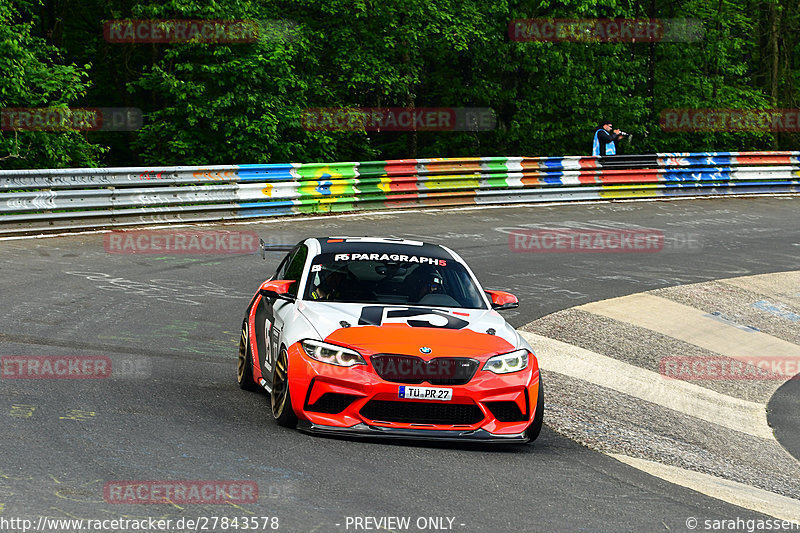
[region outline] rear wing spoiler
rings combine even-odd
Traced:
[[[294,249],[295,245],[279,244],[266,243],[263,239],[259,239],[259,246],[262,259],[266,259],[267,252],[288,252]]]

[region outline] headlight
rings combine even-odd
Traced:
[[[525,348],[512,352],[491,357],[484,365],[482,369],[497,374],[503,374],[517,372],[527,368],[529,359],[529,353]]]
[[[356,351],[339,346],[318,341],[312,340],[303,340],[302,346],[306,354],[311,358],[320,362],[335,365],[347,367],[358,365],[366,365],[366,363],[361,355]]]

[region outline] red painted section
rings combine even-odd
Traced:
[[[535,186],[546,185],[546,183],[541,179],[537,177],[529,177],[525,176],[521,178],[522,185],[526,186]]]
[[[287,294],[292,283],[296,282],[293,280],[273,280],[271,281],[266,281],[261,285],[260,290],[264,290],[274,292],[278,294]]]
[[[490,296],[491,300],[494,305],[504,305],[508,304],[519,303],[518,298],[514,295],[510,293],[504,291],[494,290],[487,289],[485,292]]]
[[[406,159],[402,160],[397,160],[387,161],[385,168],[386,175],[391,176],[416,174],[417,159]]]
[[[253,374],[255,382],[259,383],[263,376],[258,352],[255,329],[255,314],[262,298],[259,293],[255,299],[253,306],[251,306],[248,318],[248,323],[249,339],[254,366]]]
[[[788,165],[792,164],[792,160],[791,151],[784,154],[764,152],[762,156],[757,153],[750,152],[745,156],[736,156],[735,161],[737,166],[746,165],[758,166],[763,165]]]
[[[631,169],[629,170],[615,170],[611,171],[607,170],[602,173],[594,176],[594,183],[611,184],[649,183],[655,183],[659,182],[659,169]],[[593,183],[587,180],[585,183]]]
[[[461,162],[457,163],[447,161],[437,162],[429,162],[424,164],[428,174],[451,173],[461,174],[468,173],[480,173],[482,170],[480,161],[468,162],[461,160]]]

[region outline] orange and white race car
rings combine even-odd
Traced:
[[[486,442],[532,442],[541,432],[544,404],[539,366],[532,348],[497,312],[519,306],[516,297],[506,292],[483,289],[471,270],[455,252],[439,245],[399,239],[338,237],[334,238],[310,238],[298,243],[286,256],[271,279],[263,283],[248,306],[242,326],[238,358],[238,382],[243,389],[268,391],[273,418],[282,426],[297,427],[312,433]]]

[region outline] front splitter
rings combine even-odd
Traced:
[[[349,427],[339,427],[322,425],[301,421],[298,425],[298,429],[311,434],[363,438],[384,438],[414,440],[461,442],[500,443],[525,443],[529,441],[525,433],[504,435],[494,434],[482,429],[472,430],[438,430],[397,428],[373,426],[362,423]]]

